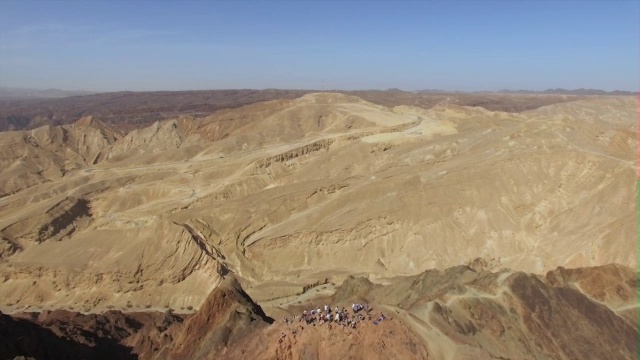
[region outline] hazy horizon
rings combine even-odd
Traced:
[[[475,1],[439,2],[228,2],[205,3],[149,2],[5,2],[0,3],[0,86],[5,87],[99,92],[240,89],[287,89],[354,90],[398,88],[407,91],[430,89],[453,91],[547,90],[551,88],[638,91],[638,3],[630,1],[542,2]]]
[[[422,89],[410,90],[398,88],[377,89],[373,88],[343,89],[338,88],[332,89],[296,88],[210,88],[190,89],[168,90],[164,89],[142,90],[135,90],[123,89],[117,90],[95,91],[80,89],[42,88],[28,88],[9,86],[0,86],[0,90],[11,91],[59,91],[73,93],[98,94],[103,93],[130,92],[161,92],[216,91],[232,90],[234,91],[247,90],[264,91],[268,90],[289,91],[316,91],[320,92],[343,91],[392,91],[438,93],[436,92],[449,93],[490,93],[513,92],[521,91],[526,92],[541,92],[555,90],[575,91],[586,90],[604,91],[608,92],[621,91],[637,94],[639,90],[622,90],[616,89],[609,91],[603,89],[589,88],[566,89],[564,88],[547,88],[539,90],[523,89],[509,89],[487,90],[468,90],[444,89]]]

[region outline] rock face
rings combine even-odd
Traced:
[[[295,319],[292,323],[275,322],[247,295],[234,277],[229,275],[210,294],[197,312],[187,316],[170,313],[122,313],[118,311],[86,315],[65,311],[19,314],[11,316],[0,314],[0,354],[56,359],[77,358],[203,359],[387,359],[391,358],[416,359],[636,359],[638,351],[637,296],[638,277],[631,269],[616,265],[569,270],[558,268],[544,276],[504,270],[498,272],[476,271],[466,266],[429,271],[413,276],[388,279],[385,285],[375,284],[363,278],[350,277],[329,296],[315,295],[312,287],[279,310],[290,317],[320,304],[329,304],[348,308],[352,302],[371,304],[374,321],[382,313],[387,316],[376,324],[371,320],[359,321],[356,328],[324,324],[308,325]],[[614,290],[595,294],[586,284],[595,285],[600,279],[608,283],[595,286]],[[621,313],[634,309],[636,317],[628,317]]]
[[[218,354],[222,355],[224,350],[252,337],[252,333],[264,329],[274,321],[267,317],[261,308],[251,300],[234,277],[227,277],[222,283],[211,292],[197,313],[187,319],[175,339],[167,349],[163,349],[158,357],[169,359],[205,359],[214,358]]]

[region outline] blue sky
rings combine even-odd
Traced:
[[[582,88],[616,89],[637,91],[639,82],[639,5],[637,1],[436,1],[224,1],[220,2],[122,1],[5,1],[0,1],[0,86],[102,91],[131,90],[171,90],[239,88],[369,89],[376,88],[471,90]]]

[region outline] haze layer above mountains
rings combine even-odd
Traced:
[[[218,103],[206,100],[181,102],[169,93],[140,95],[121,94],[109,101],[97,95],[44,101],[32,109],[17,102],[1,109],[4,129],[30,129],[0,133],[0,285],[3,313],[64,308],[87,311],[201,308],[211,291],[235,276],[250,297],[274,317],[324,297],[343,302],[369,300],[397,314],[391,329],[409,342],[389,345],[398,356],[411,347],[416,358],[549,357],[563,348],[565,359],[600,354],[571,348],[574,337],[558,340],[570,321],[582,324],[582,337],[602,339],[596,347],[604,355],[615,341],[601,335],[616,328],[624,339],[623,359],[638,351],[628,340],[637,334],[637,191],[636,172],[637,100],[633,97],[533,95],[364,93],[362,97],[335,93],[279,93],[275,91],[232,93]],[[243,345],[245,330],[271,339],[278,330],[254,322],[264,317],[253,305],[242,303],[252,321],[238,320],[236,342]],[[171,329],[175,343],[153,343],[164,350],[157,356],[199,356],[182,352],[188,339]],[[303,357],[295,344],[267,352],[281,358]],[[247,345],[220,351],[233,359],[241,349],[258,350]],[[541,322],[553,329],[549,334],[536,327]],[[505,335],[511,347],[496,347]],[[190,329],[201,329],[195,313]],[[607,267],[579,270],[553,269],[603,266]],[[540,341],[527,345],[525,339],[532,336]],[[604,320],[612,329],[596,328]],[[550,316],[557,311],[567,318]]]

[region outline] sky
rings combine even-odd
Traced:
[[[0,87],[104,91],[181,90],[238,88],[339,89],[345,90],[399,88],[405,90],[434,89],[469,91],[492,91],[507,89],[589,88],[637,91],[640,78],[639,54],[640,50],[639,2],[630,0],[588,1],[481,1],[279,1],[273,0],[251,1],[41,1],[37,2],[2,0],[0,4]]]

